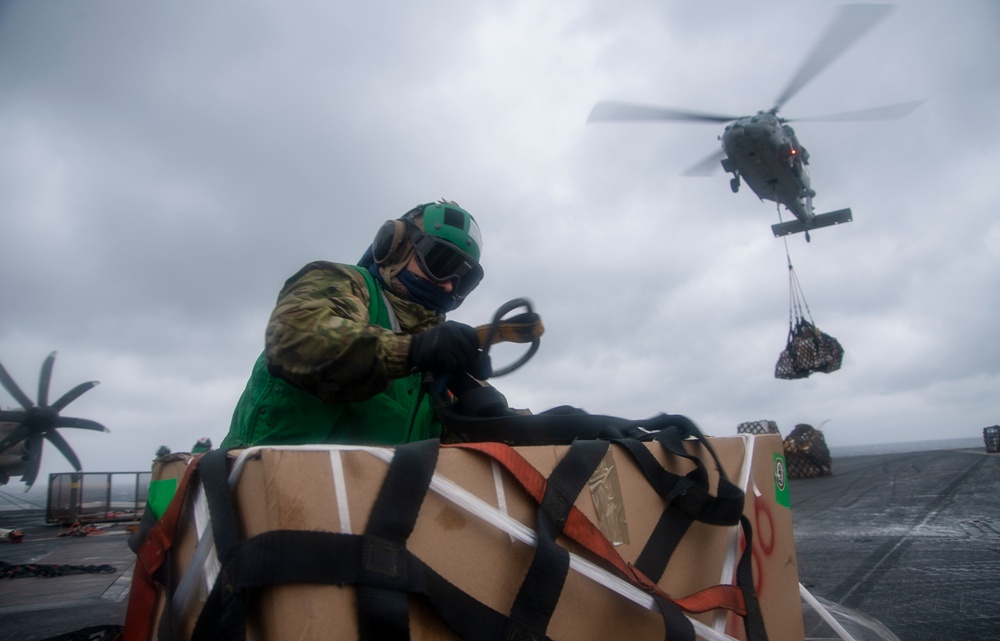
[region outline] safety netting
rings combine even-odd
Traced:
[[[996,453],[1000,452],[1000,425],[996,425],[983,428],[983,434],[986,451],[988,453]]]
[[[757,421],[751,421],[740,423],[737,427],[737,434],[763,435],[768,434],[781,434],[775,421],[771,420],[759,420]]]
[[[832,474],[832,458],[824,437],[821,431],[807,424],[798,424],[783,441],[783,446],[788,474],[790,478],[813,478]]]

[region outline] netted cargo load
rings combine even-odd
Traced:
[[[988,453],[996,453],[1000,452],[1000,425],[996,425],[983,428],[983,435],[987,454]]]
[[[786,347],[780,355],[775,367],[775,377],[779,379],[797,379],[806,378],[816,372],[828,373],[838,370],[841,366],[844,354],[844,350],[837,339],[819,330],[813,322],[809,308],[789,258],[789,329]]]
[[[790,331],[787,346],[778,359],[775,369],[775,377],[781,379],[794,379],[805,378],[816,372],[829,373],[841,368],[844,351],[837,339],[821,331],[810,321],[800,318]]]
[[[737,427],[737,434],[743,434],[761,435],[766,434],[781,434],[775,421],[769,420],[760,420],[758,421],[753,421],[740,423]]]
[[[783,444],[787,470],[790,478],[813,478],[832,474],[832,459],[822,432],[807,424],[798,424],[784,440]]]

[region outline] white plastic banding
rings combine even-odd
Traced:
[[[346,483],[341,455],[341,451],[337,450],[331,450],[329,454],[333,476],[333,480],[340,524],[340,532],[347,534],[352,533],[350,517]]]
[[[719,583],[724,584],[730,584],[734,582],[737,559],[739,548],[739,537],[742,527],[738,524],[730,528],[726,549],[726,553]],[[744,458],[740,472],[738,486],[746,494],[749,489],[751,467],[753,459],[755,440],[752,435],[742,434],[741,436],[744,442]],[[713,629],[718,632],[724,632],[727,619],[727,611],[719,609],[713,616]]]
[[[855,641],[854,637],[844,628],[814,596],[799,582],[799,589],[800,595],[819,615],[825,622],[829,624],[840,637],[845,641]]]
[[[498,509],[504,514],[508,514],[508,510],[501,472],[499,463],[495,460],[491,459],[491,464],[497,500]],[[511,541],[513,542],[515,538],[511,535],[508,535]]]

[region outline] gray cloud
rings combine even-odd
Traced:
[[[685,179],[678,174],[716,148],[721,128],[710,125],[584,123],[595,100],[612,99],[739,114],[770,107],[832,15],[835,4],[733,3],[496,3],[483,7],[439,3],[402,4],[177,2],[140,5],[128,2],[42,3],[19,0],[0,6],[0,269],[4,275],[0,359],[25,389],[32,389],[43,356],[58,348],[54,390],[95,378],[103,383],[66,410],[108,424],[114,434],[67,434],[89,469],[142,469],[160,443],[183,450],[204,434],[221,441],[231,410],[262,344],[264,323],[283,280],[311,259],[357,261],[378,225],[417,203],[448,196],[472,210],[484,229],[486,281],[454,318],[478,325],[508,298],[529,296],[547,323],[541,351],[521,372],[496,381],[513,405],[540,410],[563,403],[634,418],[664,411],[688,414],[710,434],[732,434],[738,421],[772,418],[787,432],[795,423],[825,421],[829,442],[843,444],[971,436],[997,421],[998,343],[994,338],[1000,269],[997,100],[998,9],[992,2],[907,2],[783,107],[789,118],[857,109],[927,97],[927,103],[904,120],[881,123],[796,125],[811,156],[819,209],[854,208],[855,222],[786,242],[815,321],[846,346],[843,370],[800,381],[776,381],[772,371],[789,329],[786,243],[770,236],[777,211],[748,192],[730,193],[725,175]],[[48,457],[45,468],[67,469],[57,455]]]

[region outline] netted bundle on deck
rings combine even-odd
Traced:
[[[840,368],[843,360],[844,350],[837,339],[821,331],[809,321],[800,317],[790,332],[786,348],[780,355],[775,368],[775,377],[781,379],[794,379],[805,378],[815,372],[830,373]]]
[[[822,432],[806,424],[798,424],[784,440],[783,444],[787,470],[790,478],[813,478],[832,474],[832,459]]]
[[[987,454],[988,453],[996,453],[1000,452],[1000,425],[996,425],[983,428],[983,435]]]
[[[775,421],[769,420],[761,420],[757,421],[753,421],[740,423],[737,427],[737,434],[743,434],[761,435],[768,434],[780,434],[778,427]]]

